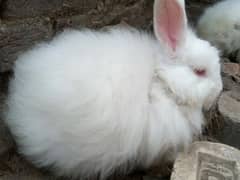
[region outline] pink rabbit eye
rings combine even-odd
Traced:
[[[194,69],[195,74],[201,77],[205,76],[206,74],[206,70],[204,69]]]

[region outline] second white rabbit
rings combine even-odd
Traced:
[[[222,52],[224,54],[228,55],[235,52],[236,51],[240,50],[240,10],[239,12],[240,6],[240,1],[238,0],[224,0],[226,1],[221,1],[210,7],[206,9],[204,13],[201,17],[199,21],[197,26],[198,34],[203,38],[209,41],[214,45],[219,48]]]

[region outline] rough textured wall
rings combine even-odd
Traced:
[[[97,28],[106,25],[116,24],[124,21],[136,27],[145,28],[151,27],[152,21],[152,8],[153,0],[1,0],[0,3],[0,73],[10,70],[14,61],[19,53],[30,47],[34,42],[45,40],[51,38],[58,31],[65,27],[88,26],[86,27]],[[191,20],[196,21],[197,17],[201,12],[204,7],[217,0],[187,0],[187,9]]]

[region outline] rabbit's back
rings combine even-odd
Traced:
[[[116,30],[108,33],[100,33],[89,31],[74,31],[66,32],[47,44],[43,44],[24,54],[17,61],[14,70],[15,74],[10,86],[10,94],[8,102],[9,108],[7,115],[7,122],[16,138],[22,152],[40,166],[51,165],[56,168],[57,174],[69,174],[74,175],[74,168],[81,167],[81,171],[85,176],[91,170],[96,172],[109,173],[112,167],[111,163],[115,167],[135,157],[143,138],[146,127],[148,112],[148,93],[153,71],[155,42],[152,38],[145,34],[138,32],[130,32],[126,30]]]

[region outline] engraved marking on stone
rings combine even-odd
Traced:
[[[237,180],[236,167],[236,162],[234,161],[229,160],[221,158],[220,158],[216,156],[201,152],[199,152],[198,155],[198,159],[197,176],[197,180]]]

